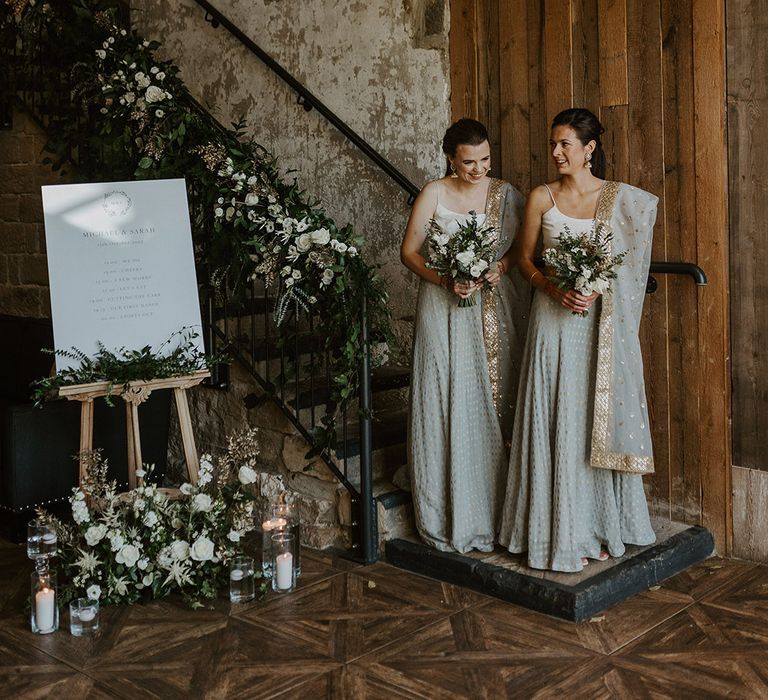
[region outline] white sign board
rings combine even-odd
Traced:
[[[75,347],[92,357],[99,341],[109,350],[134,350],[149,345],[156,351],[173,333],[184,327],[192,327],[200,336],[201,323],[185,182],[181,179],[44,186],[42,190],[55,348],[65,350]],[[57,370],[76,365],[80,362],[56,356]],[[202,337],[197,337],[198,348],[203,351]]]

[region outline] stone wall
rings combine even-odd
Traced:
[[[444,163],[439,144],[450,118],[448,40],[449,9],[446,0],[366,0],[283,1],[273,0],[219,0],[216,5],[221,11],[417,185],[442,174]],[[380,264],[391,293],[391,306],[401,347],[400,360],[407,359],[417,279],[399,262],[399,245],[409,212],[406,195],[316,112],[306,113],[296,102],[296,95],[222,28],[214,29],[204,21],[204,12],[191,0],[132,0],[133,22],[144,35],[162,41],[161,54],[177,62],[190,90],[224,125],[245,116],[257,140],[277,156],[284,171],[294,171],[299,183],[311,196],[319,198],[339,225],[350,222],[367,237],[367,255]]]
[[[0,314],[40,318],[51,317],[40,186],[50,184],[60,184],[68,181],[68,176],[53,172],[49,166],[42,163],[44,156],[43,149],[46,139],[45,134],[25,112],[16,110],[13,115],[13,129],[0,131]]]

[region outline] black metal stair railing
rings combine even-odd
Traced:
[[[229,296],[227,283],[216,290],[201,287],[201,305],[207,349],[210,353],[225,350],[238,359],[264,391],[265,399],[274,400],[301,435],[313,445],[312,430],[319,425],[325,410],[334,410],[332,378],[328,370],[333,352],[319,319],[296,312],[289,322],[294,326],[284,333],[275,326],[272,316],[275,301],[259,281],[253,280],[243,296],[235,300]],[[350,494],[353,556],[367,563],[374,562],[378,555],[377,512],[372,489],[372,458],[371,365],[366,312],[363,302],[363,347],[359,375],[359,399],[342,412],[336,443],[318,455]],[[13,40],[0,42],[3,82],[0,103],[7,104],[8,128],[12,126],[10,116],[14,108],[23,109],[45,131],[65,115],[70,119],[89,120],[80,105],[73,102],[65,66],[56,66],[38,50],[26,48],[19,55],[14,32],[6,32],[3,39],[13,36]],[[87,171],[90,163],[105,164],[111,154],[87,152],[81,147],[80,152],[63,154],[64,159]],[[195,107],[225,131],[197,101],[188,96]],[[214,373],[213,383],[225,387],[227,379]],[[358,419],[353,421],[348,414],[359,406]],[[205,217],[191,216],[193,223]]]

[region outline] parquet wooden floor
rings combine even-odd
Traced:
[[[265,601],[235,607],[220,599],[211,609],[193,611],[174,598],[134,607],[102,609],[101,634],[93,639],[70,637],[65,615],[59,633],[46,636],[31,635],[25,610],[31,565],[21,548],[0,541],[0,698],[216,698],[335,699],[423,698],[446,699],[555,698],[559,700],[605,698],[768,698],[768,566],[713,558],[579,625],[556,619],[380,563],[366,568],[321,553],[306,551],[299,588],[291,595],[270,594]]]

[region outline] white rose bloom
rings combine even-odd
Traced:
[[[341,242],[339,242],[336,247],[336,249],[338,252],[343,254],[347,252],[348,247],[345,243]]]
[[[472,263],[474,256],[472,252],[468,251],[464,251],[457,254],[456,259],[463,265],[468,265]]]
[[[163,81],[166,76],[166,74],[165,73],[161,71],[162,72],[158,72],[156,76],[159,81]]]
[[[474,277],[479,277],[482,271],[479,265],[473,265],[470,269],[470,274]]]
[[[241,537],[240,533],[239,532],[235,530],[231,530],[228,534],[227,536],[229,540],[235,543],[239,542]]]
[[[156,515],[155,511],[150,510],[146,514],[143,520],[144,525],[148,527],[153,527],[157,524],[158,520],[157,513]]]
[[[214,543],[207,537],[204,535],[198,538],[192,545],[190,549],[190,555],[193,560],[198,561],[208,561],[212,559],[214,555]]]
[[[85,523],[90,521],[90,516],[87,507],[81,502],[76,502],[72,508],[73,518],[76,523],[80,524]]]
[[[312,236],[308,233],[302,233],[297,237],[296,242],[296,249],[300,252],[306,252],[311,249],[312,243]]]
[[[216,207],[214,211],[215,216],[218,218],[222,217],[224,214],[224,209],[220,207]]]
[[[127,104],[131,104],[136,101],[135,100],[136,98],[135,93],[131,92],[127,92],[124,96],[124,98],[123,98]]]
[[[170,547],[170,556],[175,560],[184,560],[189,557],[190,549],[189,544],[183,540],[175,540]]]
[[[248,206],[255,206],[259,201],[258,195],[254,193],[248,193],[245,197],[245,204]]]
[[[250,484],[255,482],[257,478],[257,474],[255,470],[250,467],[246,465],[240,467],[238,474],[238,478],[241,483],[245,485]]]
[[[206,512],[210,511],[213,505],[213,502],[210,495],[203,493],[198,493],[192,500],[192,504],[194,509],[202,512]]]
[[[76,490],[74,494],[74,500],[79,501],[83,501],[85,500],[85,496],[83,492],[79,490]]]
[[[326,245],[330,240],[330,234],[328,230],[324,228],[321,228],[311,233],[311,237],[313,242],[319,245]]]
[[[580,274],[583,278],[587,280],[591,279],[592,275],[592,271],[589,268],[583,267]]]
[[[164,569],[168,569],[172,566],[173,562],[170,552],[170,548],[166,547],[161,550],[158,554],[157,561],[158,566]]]
[[[174,517],[171,522],[171,526],[175,529],[177,529],[181,528],[183,524],[181,520],[177,517]]]
[[[306,231],[309,227],[309,223],[306,218],[303,218],[302,220],[297,223],[295,227],[296,231],[300,233]]]
[[[286,287],[290,287],[294,285],[295,281],[292,277],[285,279],[285,285]]]
[[[348,255],[352,256],[356,256],[357,254],[357,250],[354,246],[350,246],[347,251]]]
[[[155,111],[155,115],[157,118],[161,118],[164,117],[165,113],[164,110],[160,109],[158,109]]]
[[[180,487],[180,492],[185,495],[191,495],[194,491],[194,487],[189,483],[183,483]]]
[[[124,538],[119,534],[114,534],[110,539],[111,548],[114,553],[121,549],[124,544]]]
[[[489,263],[482,259],[478,261],[477,262],[477,266],[480,268],[481,272],[485,270],[489,267]]]
[[[103,60],[104,59],[106,58],[106,51],[104,50],[96,50],[96,54],[98,58]]]
[[[89,546],[94,546],[104,538],[107,530],[106,525],[102,524],[97,526],[95,525],[88,528],[85,533],[85,537],[86,541]]]
[[[145,89],[150,85],[151,81],[148,76],[147,76],[142,72],[137,72],[134,77],[136,81],[137,85],[139,89]]]
[[[121,563],[129,567],[133,567],[137,562],[140,557],[140,551],[135,545],[129,544],[125,544],[116,555],[115,560],[117,563]]]
[[[86,589],[86,595],[89,600],[98,600],[100,596],[101,592],[101,587],[97,584],[93,584]]]
[[[592,281],[592,287],[593,291],[603,295],[608,290],[610,285],[609,281],[598,278]]]
[[[146,570],[149,564],[148,560],[145,558],[141,558],[137,563],[138,568],[143,571],[144,570]]]
[[[160,88],[154,85],[150,85],[146,90],[144,97],[147,103],[152,103],[162,101],[166,97],[166,93]]]
[[[299,270],[294,269],[291,274],[292,274],[293,279],[297,280],[301,278],[302,276],[301,271]]]
[[[158,73],[159,69],[157,66],[154,66],[150,68],[150,73],[152,74],[154,74]]]
[[[332,282],[334,276],[334,272],[329,269],[325,269],[322,276],[321,283],[326,286]]]
[[[140,498],[136,498],[134,502],[134,508],[135,510],[139,510],[145,507],[146,503],[145,499]]]
[[[290,266],[286,265],[281,270],[281,274],[284,276],[290,275],[292,271],[292,269]]]
[[[206,471],[201,471],[199,475],[198,482],[199,486],[204,486],[211,482],[213,477],[211,473]]]
[[[251,175],[247,180],[247,184],[249,185],[253,185],[257,183],[258,179],[255,175]]]

